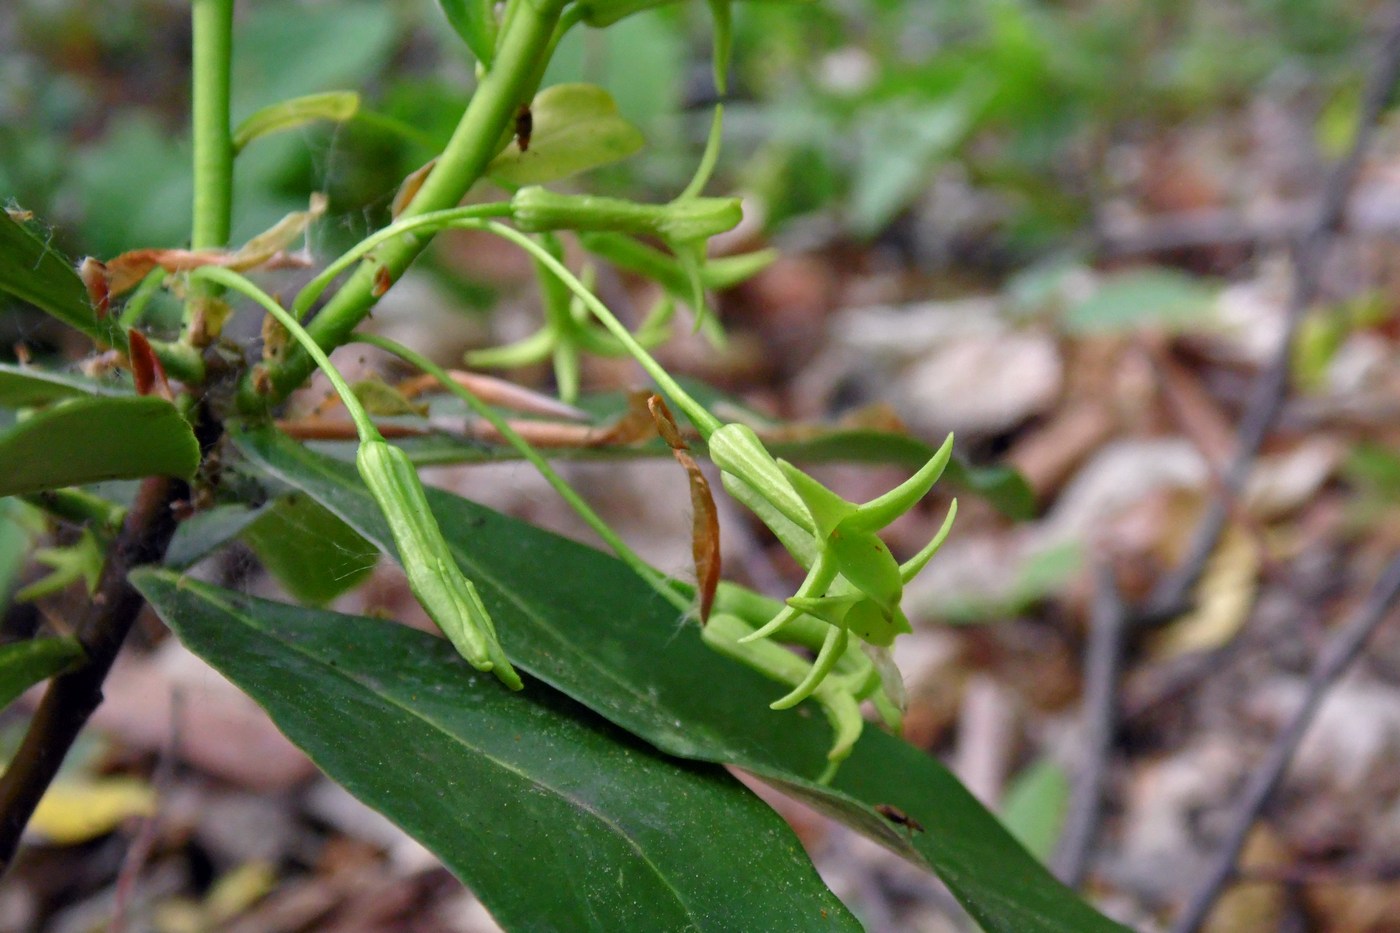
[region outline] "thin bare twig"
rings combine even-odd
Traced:
[[[1394,10],[1365,92],[1351,149],[1328,175],[1313,221],[1293,249],[1294,283],[1286,313],[1284,331],[1272,358],[1256,379],[1238,430],[1235,453],[1223,476],[1223,494],[1213,496],[1192,537],[1182,563],[1162,580],[1141,612],[1143,622],[1163,622],[1184,610],[1229,517],[1228,501],[1239,498],[1263,442],[1276,420],[1286,399],[1293,346],[1302,321],[1319,292],[1323,262],[1343,216],[1347,197],[1357,178],[1366,148],[1400,73],[1400,11]]]
[[[1055,873],[1068,887],[1077,888],[1082,884],[1100,823],[1104,793],[1118,719],[1117,692],[1126,626],[1126,610],[1110,568],[1105,562],[1094,567],[1095,595],[1091,613],[1085,665],[1085,686],[1082,717],[1083,725],[1082,766],[1076,775],[1065,824],[1054,860]]]
[[[1384,570],[1361,609],[1326,644],[1311,674],[1303,701],[1293,718],[1276,737],[1263,764],[1252,774],[1238,804],[1228,832],[1207,873],[1172,928],[1173,933],[1194,933],[1203,923],[1217,899],[1236,872],[1235,865],[1253,825],[1283,778],[1294,753],[1309,727],[1326,693],[1359,654],[1373,633],[1389,615],[1400,593],[1400,557],[1396,557]]]

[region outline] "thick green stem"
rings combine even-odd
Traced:
[[[192,98],[194,194],[191,248],[195,250],[222,248],[227,244],[230,228],[233,150],[230,125],[230,78],[232,38],[233,0],[192,0],[193,57]]]
[[[192,0],[192,31],[193,39],[192,88],[193,192],[191,246],[193,250],[222,249],[228,244],[231,221],[232,175],[234,152],[230,123],[230,84],[232,41],[233,0]],[[218,293],[208,285],[191,288],[185,307],[181,344],[196,348],[207,345],[218,330],[208,325],[217,318],[210,314],[210,305]]]
[[[496,59],[483,78],[445,150],[402,216],[406,218],[453,207],[482,175],[512,122],[519,104],[528,96],[542,56],[548,50],[564,0],[523,0],[500,37]],[[412,236],[386,242],[371,263],[363,263],[307,328],[318,345],[327,349],[343,343],[375,303],[375,278],[382,267],[396,280],[426,246],[428,238]],[[240,389],[239,405],[246,410],[261,410],[286,396],[308,376],[315,364],[307,353],[295,348],[281,364],[268,370],[267,395],[260,395],[248,379]]]

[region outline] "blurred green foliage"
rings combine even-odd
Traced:
[[[820,0],[795,17],[787,5],[756,3],[735,6],[736,70],[724,170],[767,203],[770,226],[815,212],[831,212],[856,236],[877,236],[950,165],[1006,206],[994,220],[1006,240],[1035,247],[1083,227],[1110,142],[1238,107],[1265,86],[1308,90],[1329,114],[1329,135],[1344,134],[1351,75],[1347,55],[1365,28],[1368,5],[1356,0],[1094,0],[1054,4],[1015,0],[970,4],[945,0]],[[71,254],[111,255],[136,246],[179,246],[188,228],[187,4],[170,0],[20,0],[0,11],[0,194],[55,227],[56,244]],[[330,250],[383,222],[398,182],[429,159],[448,135],[472,88],[473,61],[435,4],[422,0],[359,0],[325,3],[241,3],[236,41],[234,120],[281,99],[349,87],[365,92],[363,112],[342,126],[315,125],[253,143],[238,159],[235,241],[264,228],[319,188],[331,193]],[[708,10],[697,2],[658,8],[601,31],[580,27],[565,37],[545,83],[585,80],[605,86],[649,142],[642,156],[600,171],[594,184],[632,197],[665,196],[686,178],[710,99]]]

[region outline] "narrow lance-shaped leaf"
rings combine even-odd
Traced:
[[[0,646],[0,709],[5,708],[31,686],[45,679],[68,669],[83,659],[84,653],[78,641],[73,638],[42,638]]]
[[[1093,933],[1122,930],[1086,905],[1050,875],[952,775],[930,756],[874,729],[867,728],[829,787],[814,782],[825,768],[832,736],[821,714],[770,710],[772,681],[712,651],[701,642],[699,627],[685,624],[671,606],[617,560],[452,495],[429,488],[427,501],[441,523],[454,559],[477,583],[513,662],[660,749],[675,755],[735,765],[773,781],[938,873],[983,927],[994,933]],[[257,469],[305,491],[386,551],[393,542],[376,506],[353,469],[267,430],[233,433],[235,443]],[[876,803],[898,807],[928,829],[910,834],[874,811]]]
[[[114,479],[128,479],[157,475],[191,478],[198,467],[200,456],[198,443],[189,425],[172,404],[162,399],[151,397],[80,398],[62,402],[29,417],[0,434],[0,497]]]
[[[788,826],[719,767],[671,760],[535,680],[520,694],[507,693],[492,677],[469,670],[444,641],[393,623],[269,603],[160,571],[142,569],[132,579],[181,639],[264,706],[282,730],[334,778],[424,843],[478,895],[507,929],[690,930],[859,930],[859,924],[821,882]]]

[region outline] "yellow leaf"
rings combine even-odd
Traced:
[[[1160,660],[1191,652],[1211,650],[1223,646],[1233,638],[1246,620],[1254,601],[1260,564],[1260,556],[1255,542],[1249,534],[1233,526],[1225,533],[1219,546],[1207,565],[1196,594],[1196,608],[1177,619],[1151,641],[1152,656]]]
[[[44,795],[29,824],[29,830],[50,843],[58,845],[71,845],[87,841],[109,833],[129,818],[150,815],[155,811],[156,797],[154,790],[144,781],[126,777],[79,778],[55,781]]]
[[[276,887],[277,877],[272,865],[265,861],[254,860],[244,863],[220,877],[207,896],[205,906],[210,921],[217,927],[243,913]]]

